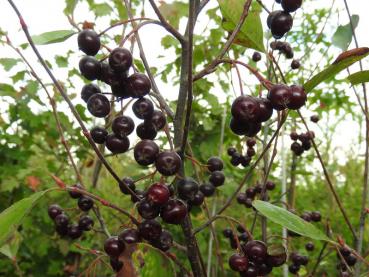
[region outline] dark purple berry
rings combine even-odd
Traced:
[[[134,122],[131,117],[125,116],[118,116],[116,117],[115,117],[112,123],[112,130],[115,134],[116,136],[121,137],[125,137],[129,135],[133,132],[134,128],[135,127]]]
[[[85,56],[80,60],[79,64],[79,68],[82,76],[91,81],[95,80],[99,78],[101,74],[101,66],[100,62],[93,57],[89,56]]]
[[[87,108],[90,113],[94,116],[100,118],[106,117],[110,112],[111,107],[108,99],[105,95],[101,94],[93,94],[89,99],[87,103]]]
[[[131,67],[133,59],[132,56],[131,52],[127,49],[123,48],[116,48],[110,53],[109,58],[109,64],[112,69],[117,72],[121,72],[121,73],[125,72]]]
[[[164,151],[159,154],[155,162],[156,169],[160,172],[159,173],[165,176],[171,176],[176,174],[180,169],[182,165],[182,161],[180,157],[176,152],[170,151]]]
[[[155,142],[151,140],[143,140],[139,142],[138,142],[134,148],[134,157],[137,163],[143,166],[147,166],[155,162],[156,159],[159,153],[159,148]]]
[[[109,134],[106,139],[106,146],[110,152],[111,151],[114,154],[124,153],[125,152],[129,149],[130,143],[129,139],[126,137],[119,137],[114,134]]]
[[[108,131],[105,128],[97,126],[92,129],[91,128],[90,134],[93,141],[98,144],[104,144],[108,135]]]
[[[83,100],[83,101],[87,103],[90,97],[95,94],[101,93],[101,92],[100,88],[96,85],[91,83],[92,84],[86,84],[82,89],[81,93],[81,97]]]
[[[135,73],[130,76],[129,76],[127,80],[129,89],[130,89],[130,92],[134,98],[139,98],[149,94],[151,87],[151,83],[149,78],[144,74],[139,73]]]
[[[48,207],[48,214],[51,219],[55,219],[56,217],[57,216],[63,213],[63,209],[58,205],[57,204],[53,204]]]
[[[87,196],[83,196],[78,199],[78,207],[83,211],[88,211],[92,208],[94,203],[93,200],[89,197]]]
[[[187,214],[187,206],[181,200],[177,199],[170,199],[165,205],[162,209],[160,215],[164,222],[171,224],[179,224],[183,221]]]
[[[155,126],[149,121],[145,121],[136,126],[136,133],[139,138],[144,139],[152,140],[156,138],[157,132]]]
[[[101,45],[99,36],[94,30],[90,29],[85,29],[79,33],[78,36],[78,48],[86,54],[92,56],[96,55],[99,50]]]
[[[154,110],[154,106],[151,100],[150,100],[146,98],[140,98],[132,105],[132,109],[137,118],[142,119],[151,119],[152,115],[153,117]]]
[[[111,257],[113,257],[118,258],[124,250],[125,249],[125,245],[123,241],[118,237],[116,236],[114,236],[107,239],[104,244],[104,249],[107,254]]]

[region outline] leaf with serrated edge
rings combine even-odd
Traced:
[[[359,16],[357,15],[352,15],[351,18],[352,25],[351,27],[351,23],[345,24],[347,25],[342,25],[338,26],[338,27],[332,38],[332,44],[344,51],[347,50],[352,40],[353,34],[352,29],[356,30],[355,29],[358,25],[359,20]]]
[[[253,203],[254,208],[264,216],[273,222],[278,224],[294,232],[306,237],[317,240],[321,240],[333,243],[336,242],[331,241],[327,236],[313,225],[305,221],[298,216],[290,212],[283,208],[279,207],[267,202],[259,200],[255,200]]]
[[[367,56],[369,53],[369,48],[365,47],[360,48],[356,48],[342,53],[336,58],[335,62],[319,73],[317,74],[304,84],[303,86],[306,92],[310,92],[312,90],[318,85],[328,79],[332,78],[344,69]]]

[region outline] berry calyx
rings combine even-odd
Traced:
[[[163,175],[166,176],[171,176],[177,173],[182,165],[182,161],[180,157],[176,152],[170,151],[165,151],[160,153],[159,154],[155,162],[156,169]]]
[[[151,119],[152,116],[154,112],[154,106],[151,100],[150,100],[146,98],[140,98],[132,105],[132,109],[137,118],[142,119]]]

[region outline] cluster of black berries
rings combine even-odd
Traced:
[[[256,153],[254,147],[256,144],[256,140],[253,138],[248,138],[246,142],[247,148],[246,155],[242,155],[242,153],[239,153],[236,148],[230,146],[227,150],[228,155],[231,157],[231,163],[232,165],[238,167],[236,166],[242,165],[243,167],[247,167],[250,163],[252,158]]]
[[[231,269],[235,271],[239,272],[241,277],[248,277],[265,276],[272,272],[273,267],[278,267],[284,264],[287,260],[287,256],[285,251],[276,255],[269,255],[267,246],[264,242],[256,240],[250,240],[247,242],[241,244],[242,253],[236,253],[232,255],[229,259],[229,264]]]
[[[223,185],[225,181],[225,176],[222,170],[223,170],[224,164],[223,166],[223,161],[218,157],[212,157],[208,159],[207,164],[207,168],[210,173],[209,179],[209,183],[215,188]]]
[[[261,129],[261,123],[266,121],[270,119],[273,113],[272,105],[268,99],[263,98],[259,98],[251,96],[245,96],[241,96],[236,98],[232,104],[231,110],[232,116],[230,123],[230,127],[233,132],[237,135],[242,136],[254,137]]]
[[[249,236],[245,229],[240,225],[237,226],[237,230],[239,233],[239,235],[233,233],[232,229],[228,228],[224,229],[223,232],[224,237],[228,238],[232,249],[237,249],[238,245],[237,246],[237,241],[235,236],[237,236],[239,242],[246,242],[249,240]]]
[[[292,253],[289,258],[292,262],[292,264],[290,264],[288,268],[290,273],[295,274],[297,274],[301,267],[301,266],[305,266],[308,264],[309,260],[307,256],[301,255],[298,253]]]
[[[296,110],[304,106],[307,99],[307,96],[303,87],[296,85],[289,86],[282,84],[277,84],[272,86],[268,93],[267,97],[270,101],[273,108],[278,111],[286,109],[286,108]]]
[[[91,230],[94,224],[93,220],[90,216],[86,214],[81,216],[78,221],[78,224],[74,224],[70,223],[69,217],[58,204],[54,204],[49,206],[48,211],[49,217],[54,220],[56,232],[63,237],[67,236],[72,239],[76,239],[82,236],[83,231],[87,231]],[[70,194],[72,198],[78,198],[78,206],[82,211],[87,212],[91,209],[93,205],[93,201],[91,198],[81,195],[79,192],[71,191]]]
[[[279,50],[279,53],[284,55],[287,59],[291,59],[294,57],[294,53],[292,48],[288,42],[278,41],[274,41],[270,43],[270,46],[272,50]]]
[[[293,24],[293,19],[290,13],[295,11],[300,8],[302,4],[302,0],[276,0],[276,2],[281,4],[283,11],[281,10],[274,11],[269,14],[267,20],[267,27],[271,30],[272,34],[275,39],[280,39],[292,28]]]
[[[308,151],[311,147],[311,141],[315,136],[314,132],[311,131],[304,133],[299,134],[294,131],[293,130],[290,135],[291,140],[295,141],[291,144],[291,149],[294,153],[295,155],[300,156],[302,155],[304,151]],[[300,144],[298,141],[298,140],[301,142]]]
[[[242,192],[238,194],[237,198],[237,202],[240,204],[244,205],[248,208],[252,208],[252,202],[258,194],[261,194],[263,190],[263,186],[261,184],[257,184],[254,186],[250,187],[246,189],[245,193]],[[267,181],[265,184],[265,188],[270,191],[274,190],[276,186],[274,182],[270,181]]]
[[[342,246],[339,250],[340,253],[337,253],[337,256],[340,262],[338,263],[337,268],[339,269],[341,277],[346,277],[351,276],[348,270],[347,266],[349,266],[351,267],[355,265],[357,261],[357,259],[350,248],[346,246]],[[344,261],[342,259],[343,257]]]

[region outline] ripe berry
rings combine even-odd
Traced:
[[[109,85],[116,85],[121,81],[126,78],[127,73],[118,73],[113,70],[108,63],[101,62],[101,74],[99,78],[99,80],[100,80]]]
[[[263,189],[263,186],[259,183],[257,183],[254,188],[256,193],[261,193]]]
[[[340,251],[341,255],[344,257],[349,256],[351,254],[351,250],[346,246],[342,247],[341,247],[339,251]]]
[[[163,230],[159,238],[160,239],[155,240],[151,242],[154,247],[158,248],[163,251],[167,251],[172,247],[173,243],[173,238],[170,232]]]
[[[135,192],[136,196],[131,195],[131,200],[134,204],[135,203],[145,198],[145,191],[136,189]]]
[[[310,222],[312,220],[311,215],[309,212],[304,212],[300,217],[304,220],[308,222]]]
[[[78,45],[80,50],[82,51],[86,54],[92,56],[96,55],[100,48],[101,42],[100,44],[100,39],[98,35],[94,30],[90,29],[85,29],[78,34]]]
[[[108,132],[105,128],[97,126],[92,129],[91,128],[90,134],[93,141],[98,144],[104,144],[106,140],[107,134],[108,136]]]
[[[220,186],[224,184],[225,178],[224,173],[221,171],[215,171],[211,173],[209,177],[209,182],[216,187]]]
[[[115,117],[112,123],[112,130],[115,134],[116,136],[120,137],[124,137],[130,135],[134,129],[134,122],[131,117],[126,116],[122,115],[124,116],[119,116]]]
[[[95,80],[99,78],[101,74],[101,66],[100,62],[93,57],[89,56],[85,56],[80,60],[79,64],[79,68],[82,75],[83,76],[87,79],[91,81]]]
[[[124,242],[128,244],[137,243],[141,241],[140,235],[138,230],[136,229],[130,228],[124,230],[119,234],[119,238],[124,241]]]
[[[89,99],[87,103],[87,108],[90,113],[94,116],[100,118],[106,117],[110,112],[111,106],[110,108],[110,103],[107,97],[102,94],[93,94]]]
[[[267,18],[267,25],[270,30],[272,22],[276,16],[278,16],[284,12],[280,10],[276,10],[269,13],[269,14]],[[274,51],[274,49],[280,50],[278,46],[279,46],[281,42],[273,42],[271,43],[271,47]]]
[[[231,112],[234,118],[235,118],[239,121],[245,122],[252,121],[257,121],[260,114],[260,109],[259,104],[256,100],[256,99],[250,96],[238,96],[234,101],[231,108]]]
[[[249,157],[253,157],[256,153],[254,149],[255,148],[249,147],[247,150],[247,156]]]
[[[321,213],[318,211],[313,211],[311,214],[311,220],[315,222],[320,222],[321,220]]]
[[[68,230],[67,232],[68,236],[72,239],[76,239],[82,236],[83,231],[78,227],[80,226],[73,224],[75,225],[70,225],[68,226]]]
[[[238,197],[236,198],[238,203],[240,204],[244,204],[246,201],[247,197],[245,193],[240,193],[236,196]]]
[[[48,214],[51,219],[55,219],[55,217],[63,213],[63,209],[58,205],[57,204],[53,204],[48,207]]]
[[[270,181],[267,181],[266,184],[266,189],[271,191],[275,189],[275,183]]]
[[[58,227],[67,226],[68,226],[69,221],[69,217],[66,214],[62,213],[58,215],[54,218],[55,225]]]
[[[154,110],[154,106],[151,100],[150,100],[146,98],[140,98],[132,105],[132,109],[137,118],[142,119],[149,119],[152,117]]]
[[[193,199],[189,200],[189,204],[194,206],[198,206],[202,205],[202,204],[204,201],[205,196],[204,195],[201,191],[198,191],[195,195]]]
[[[59,236],[63,237],[67,236],[68,232],[68,225],[63,225],[59,226],[55,226],[55,229]]]
[[[256,140],[254,138],[251,138],[247,139],[246,143],[248,147],[254,147],[256,144]]]
[[[78,199],[78,207],[83,211],[88,211],[92,208],[94,203],[92,199],[86,196],[83,196]]]
[[[177,199],[170,199],[165,205],[162,209],[160,215],[164,222],[171,224],[179,224],[183,221],[187,214],[187,206],[181,200]]]
[[[110,264],[112,268],[115,272],[119,272],[123,267],[124,263],[123,265],[123,262],[116,258],[110,258]]]
[[[207,163],[207,167],[210,172],[217,171],[219,171],[223,169],[223,161],[218,157],[212,157],[208,159]]]
[[[258,270],[256,266],[251,264],[250,263],[246,271],[240,272],[240,276],[243,277],[257,277],[258,275]]]
[[[215,191],[215,187],[211,184],[210,183],[207,183],[200,185],[199,190],[207,197],[209,197],[213,195]]]
[[[271,20],[270,27],[272,34],[274,38],[279,39],[292,28],[293,23],[293,19],[291,15],[290,14],[285,12],[283,12],[276,14]]]
[[[315,123],[317,123],[320,119],[318,115],[312,115],[310,118],[311,121]]]
[[[249,234],[248,236],[247,232],[242,232],[244,233],[241,233],[238,237],[239,240],[245,242],[247,242],[249,239]]]
[[[90,97],[95,94],[100,93],[101,93],[101,91],[99,87],[97,85],[90,83],[91,84],[87,84],[82,88],[81,93],[81,97],[83,100],[83,101],[87,103]]]
[[[133,191],[135,191],[136,187],[135,188],[134,180],[128,177],[126,177],[122,179],[121,183],[119,183],[119,187],[122,193],[125,194],[129,194],[129,192],[126,187],[127,186]],[[123,185],[125,184],[126,186]]]
[[[151,83],[149,78],[144,74],[139,73],[135,73],[130,76],[129,76],[127,80],[129,89],[131,90],[132,96],[132,97],[136,98],[139,98],[149,94],[151,87]]]
[[[299,156],[303,153],[304,149],[302,147],[298,142],[295,142],[291,144],[291,150],[298,156]]]
[[[299,61],[295,59],[293,61],[292,59],[291,66],[291,67],[293,70],[296,69],[300,68],[301,65]]]
[[[268,93],[268,98],[271,102],[273,108],[277,110],[281,110],[285,109],[290,102],[291,97],[292,93],[290,88],[287,86],[283,84],[277,84],[272,87]]]
[[[158,110],[154,110],[154,111],[149,122],[154,125],[156,131],[162,130],[166,124],[166,118],[163,112],[162,112]]]
[[[180,198],[186,200],[190,200],[194,199],[195,196],[199,189],[199,185],[198,184],[194,179],[188,177],[184,177],[186,178],[180,180],[177,184],[177,191]]]
[[[180,157],[176,152],[168,151],[164,151],[159,154],[155,162],[156,169],[163,175],[166,176],[171,176],[177,173],[181,167],[182,163],[182,161]]]
[[[229,238],[231,238],[233,235],[233,233],[231,229],[227,228],[225,229],[224,229],[222,233],[223,233],[224,237]]]
[[[293,274],[297,274],[300,269],[300,266],[295,264],[291,264],[288,268],[289,272]]]
[[[84,215],[79,219],[78,223],[78,227],[83,231],[87,231],[91,230],[94,224],[94,223],[93,219],[89,216],[88,215]]]
[[[249,165],[251,161],[251,157],[250,157],[246,155],[247,156],[241,156],[240,161],[242,166],[245,167]]]
[[[116,48],[110,53],[109,58],[109,64],[112,69],[117,72],[121,72],[121,73],[125,72],[131,67],[133,58],[132,59],[132,55],[129,50],[128,50],[124,48]]]
[[[261,276],[265,276],[270,273],[272,272],[273,268],[273,267],[268,265],[264,263],[258,266],[258,271],[259,269],[258,274]]]
[[[233,166],[237,166],[242,162],[242,158],[241,154],[240,154],[236,152],[236,153],[233,154],[231,158],[231,161],[230,161]]]
[[[147,219],[153,219],[159,216],[160,209],[151,202],[145,199],[143,199],[138,203],[137,208],[138,213],[140,214],[142,218]]]
[[[162,232],[162,228],[161,224],[157,221],[153,219],[149,219],[151,220],[145,220],[140,223],[138,227],[139,232],[141,237],[147,240],[155,240],[159,239]]]
[[[244,204],[247,208],[251,208],[254,206],[252,205],[253,199],[251,198],[246,198],[244,202]]]
[[[71,198],[76,199],[80,198],[82,195],[83,194],[75,190],[70,190],[72,191],[69,191],[69,194]],[[71,186],[73,187],[71,188],[75,189],[73,188],[79,189],[83,189],[81,185],[80,184],[76,184]]]
[[[159,148],[155,142],[151,140],[143,140],[139,142],[138,142],[134,148],[134,157],[137,163],[143,166],[147,166],[155,162],[156,158],[159,153]]]
[[[312,242],[308,242],[307,244],[306,242],[305,249],[308,251],[313,251],[314,249],[315,248],[313,243]]]
[[[163,205],[168,201],[170,196],[170,192],[168,188],[165,184],[160,183],[156,183],[152,185],[151,185],[148,190],[146,196],[148,200],[149,201],[156,205],[162,206]]]
[[[144,139],[152,140],[156,138],[157,132],[154,125],[150,122],[149,121],[145,121],[136,126],[136,133],[139,138]]]
[[[267,248],[264,242],[255,240],[254,240],[246,243],[242,248],[244,252],[248,257],[250,260],[255,262],[259,264],[263,262],[265,259],[267,255]]]
[[[240,272],[242,271],[246,271],[248,267],[248,261],[247,257],[237,253],[234,253],[229,259],[229,265],[232,270]]]
[[[239,135],[239,136],[244,135],[248,132],[249,128],[249,125],[236,119],[237,118],[231,118],[230,124],[230,128],[234,134]]]
[[[298,135],[295,131],[292,131],[290,134],[290,136],[291,140],[295,141],[298,140],[299,136]]]
[[[267,255],[266,260],[266,264],[273,267],[278,267],[283,265],[287,260],[287,256],[286,252],[281,253],[276,255]]]
[[[302,0],[282,0],[281,3],[283,10],[288,13],[293,12],[300,8],[302,4]]]
[[[305,103],[307,99],[306,94],[303,87],[302,86],[298,86],[294,85],[290,87],[291,94],[290,101],[291,102],[287,103],[287,107],[290,109],[298,109],[305,105]]]
[[[304,141],[302,144],[302,148],[307,151],[308,150],[311,148],[311,142],[309,141]]]
[[[120,98],[128,98],[132,96],[130,91],[126,80],[120,80],[122,79],[118,80],[117,80],[111,83],[111,90],[113,95]]]
[[[258,52],[254,52],[252,56],[252,60],[255,62],[257,62],[261,60],[261,54]]]
[[[352,254],[348,255],[350,256],[347,256],[344,258],[347,264],[347,265],[352,266],[354,266],[356,264],[357,260],[356,256]]]
[[[237,153],[237,152],[236,148],[232,147],[230,147],[227,149],[227,153],[229,156],[233,156],[233,154]]]
[[[248,131],[244,134],[249,137],[253,137],[257,135],[257,134],[261,129],[261,123],[259,122],[249,122]]]
[[[126,152],[129,149],[130,143],[129,139],[126,137],[119,137],[114,134],[109,134],[106,139],[106,146],[113,154],[117,154]]]
[[[118,258],[125,248],[125,244],[124,243],[119,237],[115,236],[114,236],[107,239],[104,244],[104,249],[107,254],[111,257],[115,257]]]
[[[256,192],[254,187],[250,187],[246,189],[246,193],[247,197],[252,198],[254,198],[256,196]]]

